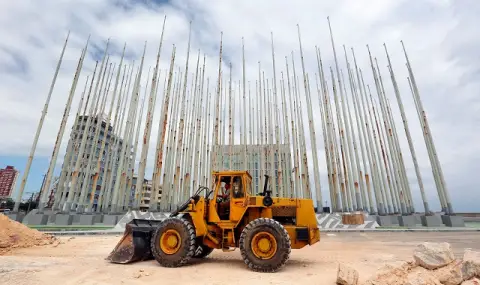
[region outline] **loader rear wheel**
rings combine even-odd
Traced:
[[[245,263],[252,270],[258,272],[275,272],[279,270],[284,266],[288,259],[291,251],[291,242],[288,233],[282,225],[273,219],[265,218],[259,218],[250,222],[243,230],[239,241],[239,245],[242,257]]]
[[[187,263],[193,256],[195,252],[195,230],[191,222],[181,218],[174,217],[165,219],[158,227],[155,231],[151,241],[151,249],[153,257],[164,267],[178,267]]]

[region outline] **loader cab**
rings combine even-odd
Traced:
[[[248,173],[244,172],[232,172],[218,173],[215,178],[216,183],[214,189],[213,196],[209,202],[209,222],[228,221],[237,221],[241,219],[245,210],[245,205],[246,201],[251,194],[250,192],[252,179]]]

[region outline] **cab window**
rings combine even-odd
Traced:
[[[245,195],[244,187],[242,181],[242,176],[235,176],[233,177],[232,186],[232,193],[234,198],[243,198]]]

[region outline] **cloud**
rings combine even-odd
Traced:
[[[296,24],[300,26],[306,71],[309,75],[314,118],[320,116],[314,77],[317,72],[315,45],[320,48],[331,96],[330,66],[335,67],[326,17],[330,15],[340,67],[347,76],[342,44],[346,47],[352,65],[351,46],[355,49],[358,64],[372,90],[372,95],[377,98],[366,47],[368,43],[373,56],[377,57],[386,93],[390,102],[407,171],[417,210],[421,210],[422,206],[413,165],[395,96],[388,72],[383,43],[387,45],[395,72],[426,189],[432,208],[439,209],[438,200],[421,128],[407,81],[407,71],[400,40],[405,42],[418,84],[423,104],[426,110],[438,154],[455,208],[459,211],[472,211],[475,207],[473,202],[480,197],[475,192],[474,176],[479,170],[476,162],[480,152],[477,142],[480,102],[476,95],[480,86],[477,51],[480,43],[474,29],[478,24],[477,13],[480,7],[476,1],[338,1],[334,3],[273,1],[211,2],[197,0],[185,1],[118,1],[63,1],[6,1],[0,4],[0,121],[0,155],[27,156],[30,148],[67,31],[72,30],[35,155],[49,158],[53,147],[80,53],[89,35],[91,42],[74,98],[59,158],[59,165],[63,158],[74,117],[86,77],[92,74],[96,59],[100,61],[107,38],[110,38],[110,61],[118,65],[123,44],[127,42],[127,56],[124,63],[129,65],[134,61],[137,69],[146,40],[147,50],[141,84],[143,97],[148,69],[154,67],[164,18],[167,14],[166,25],[160,60],[161,75],[147,162],[147,178],[152,173],[165,78],[173,45],[176,47],[175,70],[177,78],[185,63],[190,20],[192,23],[192,32],[188,79],[189,85],[194,76],[198,52],[206,57],[205,81],[209,77],[209,92],[216,94],[220,33],[223,32],[223,51],[222,68],[224,79],[229,77],[229,64],[232,63],[233,89],[237,97],[239,93],[238,83],[242,78],[242,37],[244,38],[246,75],[254,95],[258,74],[259,62],[267,80],[273,79],[272,65],[271,32],[274,38],[277,82],[285,70],[285,56],[288,56],[290,72],[292,67],[291,51],[294,55],[296,72],[299,79],[310,171],[313,171],[310,139]],[[314,119],[324,201],[329,197],[321,123]],[[147,97],[152,83],[148,82]],[[136,159],[140,157],[141,142]],[[143,137],[144,121],[140,130]]]

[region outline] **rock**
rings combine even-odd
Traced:
[[[480,285],[480,280],[476,278],[473,278],[473,279],[465,281],[462,283],[460,284],[463,285]]]
[[[462,262],[461,260],[457,260],[444,267],[432,271],[433,274],[442,284],[447,285],[459,285],[464,280],[462,270]]]
[[[437,243],[425,242],[417,247],[414,252],[414,258],[417,264],[427,269],[433,270],[447,265],[454,260],[454,255],[452,251],[449,243]]]
[[[339,264],[338,270],[337,273],[337,279],[336,283],[338,284],[345,285],[357,285],[358,283],[359,276],[358,271],[344,264]]]
[[[408,285],[442,285],[442,284],[434,275],[431,271],[429,271],[422,267],[418,267],[414,269],[409,273],[408,274],[406,280],[403,284]]]
[[[465,250],[462,267],[463,279],[466,280],[470,279],[475,276],[480,277],[480,252],[473,251],[466,249],[468,250]]]

